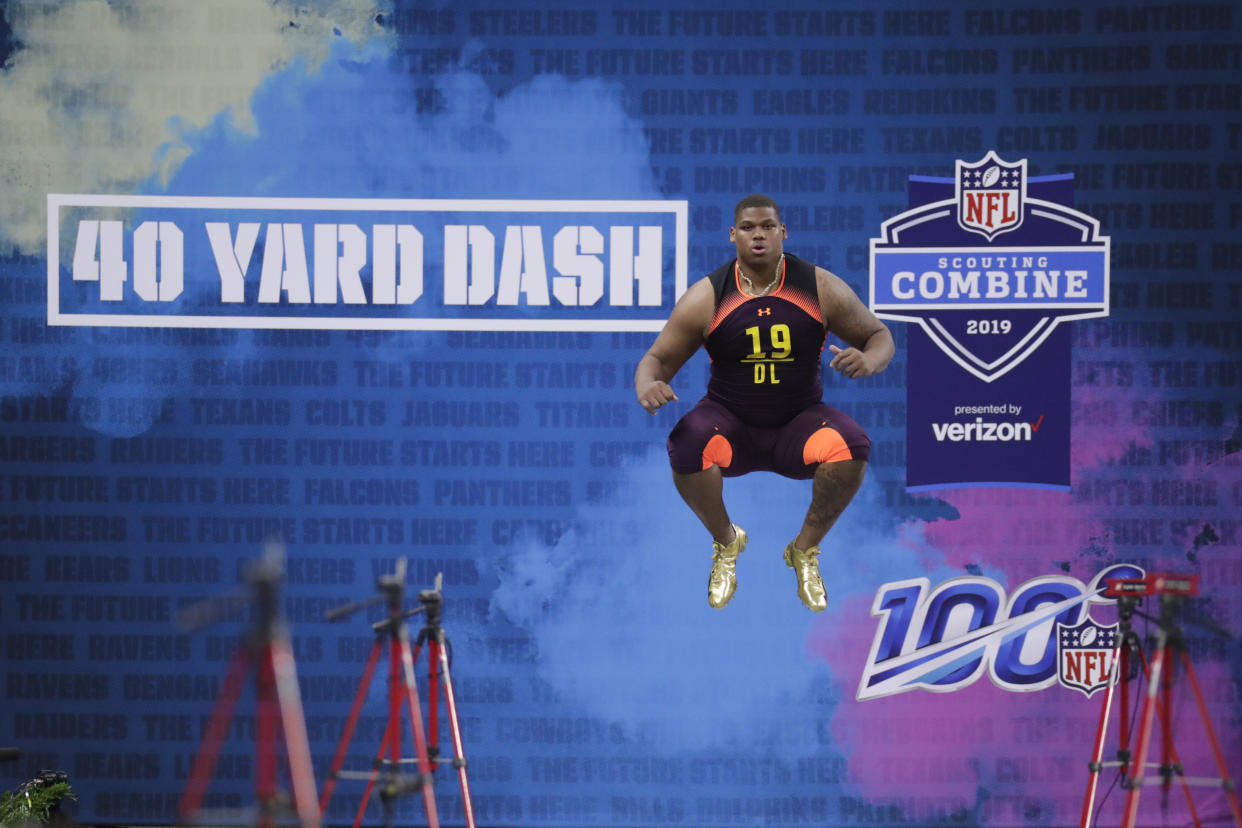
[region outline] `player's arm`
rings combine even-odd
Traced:
[[[634,380],[638,402],[649,412],[653,413],[667,403],[679,399],[668,383],[703,343],[714,309],[714,292],[709,280],[704,278],[691,287],[679,300],[662,330],[651,347],[639,361]]]
[[[817,284],[822,315],[827,322],[829,331],[851,346],[845,350],[830,344],[829,349],[834,356],[829,364],[830,368],[851,378],[865,377],[878,373],[887,367],[895,352],[895,345],[890,331],[866,306],[849,285],[837,276],[822,268],[816,268]]]

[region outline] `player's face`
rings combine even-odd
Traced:
[[[730,240],[736,244],[738,259],[756,269],[775,266],[783,252],[783,242],[787,237],[786,226],[780,222],[776,210],[770,207],[750,207],[742,210],[730,232]]]

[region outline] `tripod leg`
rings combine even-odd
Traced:
[[[454,763],[457,769],[462,796],[465,824],[465,828],[475,828],[473,809],[466,769],[466,761],[454,694],[446,648],[441,642],[437,646],[448,716],[455,754]]]
[[[382,644],[378,639],[373,645],[340,740],[323,790],[320,797],[319,808],[321,814],[325,814],[350,742],[366,698],[367,692],[380,656],[382,652]]]
[[[401,753],[401,733],[398,724],[400,720],[402,699],[404,694],[404,684],[403,680],[404,668],[402,660],[406,652],[397,638],[390,641],[390,668],[388,701],[389,705],[389,717],[392,728],[389,744],[389,757],[395,768],[400,759]]]
[[[1242,807],[1240,807],[1236,789],[1230,777],[1218,737],[1209,717],[1207,706],[1199,683],[1188,654],[1183,650],[1181,654],[1186,675],[1198,708],[1221,779],[1226,798],[1236,827],[1242,828]]]
[[[1080,822],[1080,828],[1090,828],[1092,811],[1097,790],[1110,711],[1115,690],[1118,683],[1118,675],[1121,670],[1119,658],[1124,648],[1120,643],[1113,651],[1110,664],[1112,670],[1102,705],[1097,727],[1097,732],[1089,765],[1088,782]]]
[[[394,737],[394,733],[399,727],[398,720],[390,716],[386,729],[374,762],[374,771],[372,777],[366,785],[356,817],[353,828],[359,828],[365,815],[369,799],[374,789],[385,752]]]
[[[1192,823],[1195,828],[1202,828],[1190,791],[1190,787],[1181,769],[1181,762],[1173,738],[1172,700],[1176,663],[1171,657],[1163,673],[1161,681],[1159,712],[1162,739],[1160,771],[1162,778],[1163,807],[1167,810],[1168,793],[1174,774],[1179,777]]]
[[[275,746],[278,721],[276,707],[275,679],[272,666],[270,645],[265,645],[256,668],[256,764],[255,789],[260,828],[274,828],[277,778]]]
[[[1134,828],[1136,823],[1138,803],[1145,770],[1146,756],[1150,743],[1153,723],[1159,700],[1158,693],[1164,660],[1167,654],[1167,640],[1162,632],[1157,632],[1157,646],[1150,664],[1150,675],[1147,689],[1140,715],[1140,730],[1138,740],[1132,761],[1133,773],[1129,780],[1129,790],[1120,828]]]
[[[428,712],[428,722],[427,735],[429,756],[434,771],[440,754],[439,747],[438,707],[439,689],[439,656],[441,647],[434,637],[428,640],[428,675],[429,679],[427,708]]]
[[[1168,657],[1161,683],[1159,711],[1161,727],[1161,756],[1159,768],[1162,778],[1162,793],[1167,797],[1174,771],[1172,734],[1171,725],[1173,690],[1176,666],[1176,660]]]
[[[320,828],[320,814],[316,798],[308,735],[297,682],[295,661],[287,638],[282,636],[270,645],[272,677],[279,708],[281,729],[284,733],[295,808],[303,828]]]
[[[202,741],[180,803],[180,824],[187,824],[195,818],[199,812],[218,757],[220,748],[225,739],[235,706],[239,696],[247,667],[249,652],[243,644],[233,656],[211,716],[205,729]]]
[[[1131,724],[1130,695],[1129,687],[1132,656],[1128,647],[1123,647],[1121,664],[1123,669],[1119,702],[1118,758],[1121,763],[1120,772],[1123,778],[1130,774],[1131,769],[1130,760],[1132,756],[1130,749]],[[1139,656],[1143,676],[1147,677],[1149,668],[1145,658],[1140,651]]]
[[[432,784],[431,767],[427,752],[425,736],[423,731],[421,709],[418,698],[410,644],[404,627],[399,642],[406,692],[415,749],[417,755],[419,772],[422,776],[422,792],[428,824],[428,828],[439,828],[438,817]]]

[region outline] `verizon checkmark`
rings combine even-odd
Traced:
[[[1032,430],[1037,433],[1045,416],[1041,414],[1036,422],[1032,424]]]

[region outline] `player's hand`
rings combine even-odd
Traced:
[[[656,380],[647,384],[638,394],[638,401],[648,412],[653,414],[661,407],[671,401],[678,401],[678,398],[670,386],[664,381]]]
[[[852,379],[864,377],[877,373],[877,369],[866,353],[850,346],[844,350],[829,344],[829,349],[834,356],[829,364],[830,368]]]

